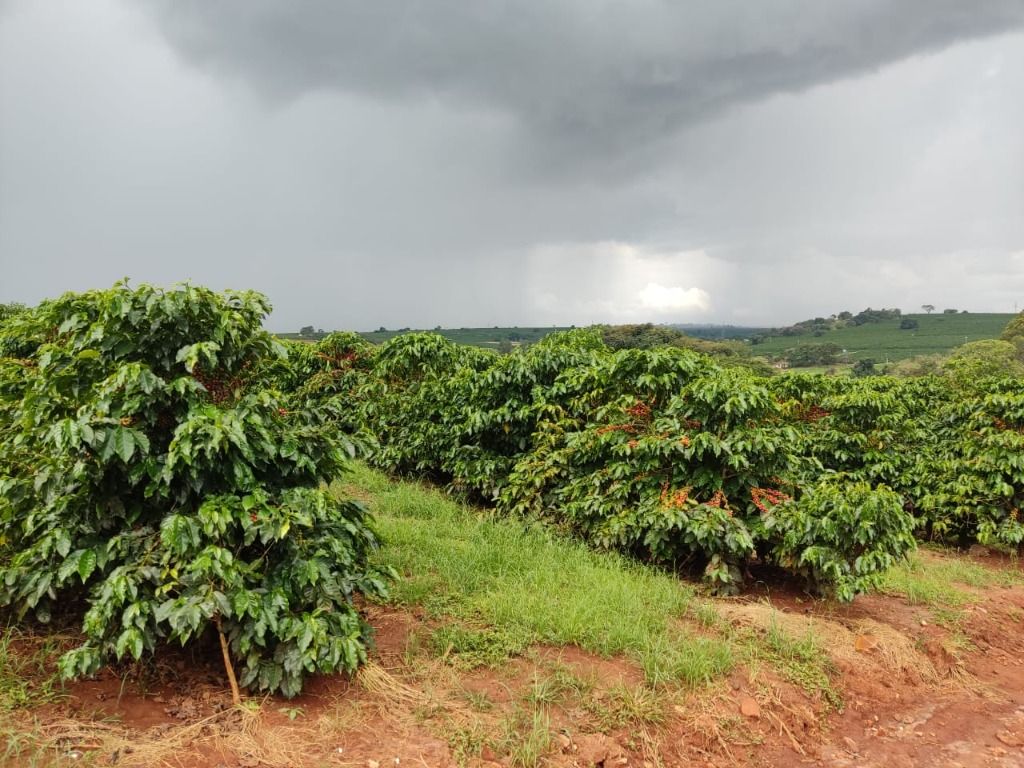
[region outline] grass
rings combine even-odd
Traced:
[[[542,709],[534,709],[530,711],[515,710],[503,720],[503,735],[495,745],[499,751],[507,755],[508,764],[514,768],[533,768],[541,764],[542,758],[552,749],[553,737],[549,713]]]
[[[889,570],[878,588],[884,592],[903,597],[908,603],[930,608],[932,622],[948,631],[947,648],[954,656],[973,647],[965,628],[968,616],[965,607],[980,600],[976,591],[1024,584],[1024,574],[1016,570],[988,568],[964,557],[921,550],[910,557],[908,561]]]
[[[467,664],[497,664],[532,644],[571,645],[605,657],[620,654],[636,659],[653,685],[677,681],[697,685],[730,670],[733,661],[727,643],[696,637],[681,622],[694,598],[693,590],[672,576],[609,553],[598,553],[577,542],[560,538],[546,530],[461,504],[437,490],[415,482],[396,482],[364,466],[358,466],[338,490],[368,500],[385,544],[376,556],[378,564],[394,567],[401,576],[392,587],[392,599],[396,604],[423,606],[430,615],[444,622],[430,642],[436,652]]]
[[[522,630],[490,627],[473,628],[456,623],[450,623],[440,627],[431,634],[429,642],[436,655],[452,661],[458,666],[468,669],[480,666],[496,666],[511,656],[519,656],[530,644],[530,635]]]
[[[599,730],[605,732],[629,726],[662,723],[666,718],[665,701],[657,692],[646,686],[629,686],[622,683],[618,683],[599,695],[580,698],[581,707],[593,717]]]
[[[776,672],[811,695],[820,695],[828,704],[837,709],[842,709],[842,698],[831,682],[836,670],[826,649],[809,623],[805,632],[798,633],[785,630],[776,619],[777,615],[774,611],[764,631],[747,633],[744,650],[747,663],[752,667],[760,663],[768,665]]]
[[[773,337],[751,348],[755,355],[777,356],[793,347],[831,342],[847,350],[851,360],[871,358],[880,364],[887,360],[893,362],[917,355],[945,353],[968,341],[997,338],[1014,314],[974,313],[950,315],[938,314],[921,314],[903,315],[918,321],[916,330],[899,330],[901,318],[828,331],[819,336],[808,334],[792,337]]]
[[[62,638],[28,635],[13,627],[6,627],[0,633],[0,765],[15,763],[29,768],[50,764],[53,759],[53,752],[45,746],[46,740],[31,720],[19,715],[30,708],[58,702],[64,697],[63,688],[55,672],[54,660],[61,650]]]
[[[959,608],[977,600],[977,596],[968,589],[986,589],[1024,584],[1024,573],[1015,570],[988,568],[964,557],[939,554],[923,549],[910,557],[908,561],[889,570],[884,576],[879,588],[884,592],[902,596],[911,604],[922,605],[935,609]]]
[[[57,637],[39,637],[28,635],[13,627],[7,627],[0,634],[0,714],[29,707],[52,703],[63,697],[63,690],[60,682],[54,671],[54,660],[60,651],[61,639]]]

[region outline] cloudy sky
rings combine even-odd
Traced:
[[[868,305],[1006,311],[1024,303],[1024,0],[685,0],[374,0],[217,0],[0,0],[0,301],[33,301],[68,290],[107,286],[122,277],[165,284],[187,279],[217,287],[252,287],[268,293],[275,307],[270,328],[357,328],[654,321],[777,324]]]

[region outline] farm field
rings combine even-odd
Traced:
[[[767,377],[676,346],[611,348],[599,329],[572,329],[502,356],[427,333],[407,333],[377,346],[342,332],[313,343],[280,343],[261,328],[270,306],[260,293],[118,285],[17,310],[0,325],[0,731],[4,764],[180,765],[189,768],[349,765],[591,766],[628,765],[913,765],[1022,755],[1020,623],[1024,616],[1024,492],[1018,466],[1024,443],[1024,396],[1016,370],[953,367],[948,375],[913,378]]]
[[[456,501],[434,489],[359,466],[335,485],[336,492],[361,498],[376,515],[385,544],[375,557],[401,574],[390,599],[366,607],[376,640],[367,665],[353,677],[318,676],[293,700],[255,695],[233,709],[214,644],[183,651],[166,646],[148,666],[122,665],[64,688],[52,679],[54,654],[75,642],[75,636],[6,629],[0,644],[0,759],[11,768],[68,764],[140,766],[401,766],[767,766],[1020,765],[1023,741],[1024,642],[1016,628],[1024,616],[1024,575],[1019,564],[993,555],[972,557],[925,549],[887,575],[879,590],[848,605],[810,598],[770,572],[759,575],[757,588],[740,598],[715,599],[662,571],[606,555]]]
[[[996,313],[947,315],[941,314],[910,314],[902,317],[917,320],[919,327],[914,330],[901,330],[899,319],[842,328],[826,332],[820,336],[809,335],[772,337],[752,347],[754,355],[777,356],[796,346],[833,343],[846,350],[850,360],[874,359],[876,363],[893,362],[917,355],[947,353],[955,347],[967,342],[997,338],[1013,315]]]

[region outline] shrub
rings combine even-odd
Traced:
[[[918,467],[919,507],[927,522],[929,535],[938,539],[950,539],[964,547],[974,540],[1018,550],[1024,555],[1024,523],[1020,511],[1024,504],[1024,473],[1021,468],[1024,454],[1024,394],[1018,384],[989,382],[988,391],[975,398],[953,400],[938,412],[934,437]]]
[[[798,462],[792,451],[797,436],[792,428],[779,422],[776,403],[759,380],[736,370],[722,370],[685,353],[657,358],[659,353],[632,351],[631,358],[645,357],[652,370],[644,371],[634,361],[620,381],[613,375],[625,352],[605,368],[605,378],[592,383],[599,391],[631,390],[640,394],[621,394],[595,411],[589,421],[547,420],[539,426],[537,447],[518,462],[498,506],[512,512],[539,514],[568,527],[601,546],[613,546],[662,562],[700,565],[707,580],[720,592],[734,592],[742,580],[742,569],[757,547],[750,524],[759,513],[760,494],[784,496],[785,477],[792,474]],[[587,371],[596,378],[601,365]]]
[[[874,489],[866,482],[851,483],[827,479],[803,492],[798,498],[774,505],[765,515],[762,521],[766,537],[772,542],[770,555],[776,562],[805,577],[821,592],[831,594],[845,602],[876,585],[880,576],[915,547],[913,516],[904,511],[901,497],[883,485]]]
[[[367,565],[367,554],[377,544],[364,507],[333,496],[322,485],[342,470],[353,446],[303,411],[291,411],[279,394],[262,386],[266,373],[285,352],[260,326],[270,307],[256,292],[215,292],[187,285],[168,290],[119,284],[110,290],[65,295],[7,321],[2,349],[18,348],[22,356],[0,362],[0,405],[6,426],[0,432],[0,603],[47,622],[56,609],[81,616],[86,643],[62,657],[60,668],[66,678],[92,674],[106,661],[155,653],[161,641],[193,642],[219,631],[241,666],[241,685],[295,695],[306,672],[353,671],[364,658],[369,631],[352,602],[357,595],[380,596],[386,588],[382,576]]]

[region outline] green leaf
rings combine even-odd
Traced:
[[[95,553],[92,549],[83,550],[78,560],[77,567],[78,574],[84,584],[95,569],[97,564],[97,558]]]

